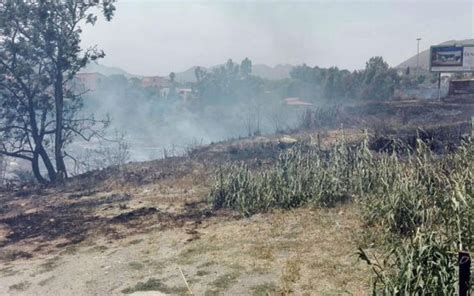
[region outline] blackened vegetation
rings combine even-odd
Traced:
[[[405,152],[407,148],[412,151],[416,148],[417,140],[420,140],[427,144],[431,151],[438,154],[453,152],[462,142],[467,140],[471,132],[471,123],[467,122],[461,122],[453,124],[435,127],[430,127],[425,129],[417,128],[395,131],[391,133],[379,134],[375,135],[374,139],[370,142],[370,149],[379,152],[385,152],[390,153],[394,152],[401,153]]]
[[[183,210],[177,213],[169,213],[153,207],[144,207],[128,210],[111,217],[107,217],[94,214],[93,210],[101,206],[108,205],[124,210],[128,208],[121,206],[132,198],[129,194],[112,194],[102,198],[89,199],[68,204],[63,204],[56,206],[49,206],[32,213],[24,213],[6,218],[0,219],[0,225],[7,225],[10,230],[6,240],[0,243],[0,248],[15,244],[25,240],[37,242],[38,246],[35,251],[39,251],[44,247],[59,239],[62,240],[54,246],[61,248],[71,244],[77,244],[84,240],[90,232],[98,231],[111,239],[121,239],[126,235],[113,226],[124,225],[127,232],[140,233],[148,231],[149,227],[158,226],[162,229],[181,227],[188,224],[192,227],[188,230],[193,234],[194,239],[198,238],[195,228],[204,221],[218,215],[224,217],[228,216],[232,219],[238,217],[228,213],[212,213],[205,201],[185,203]],[[8,256],[2,256],[0,260],[15,260],[21,258],[31,258],[32,254],[25,252],[9,252],[5,250],[2,254],[7,252]],[[11,207],[5,207],[5,213],[18,209]],[[81,198],[74,195],[74,199]]]
[[[122,213],[112,218],[112,222],[128,222],[128,221],[137,219],[143,216],[146,216],[157,213],[158,211],[156,208],[152,207],[143,207],[138,209],[137,209],[124,213]]]
[[[415,101],[368,102],[352,106],[340,106],[336,105],[308,110],[301,116],[300,128],[304,130],[319,130],[340,128],[345,129],[349,128],[366,129],[372,136],[370,148],[378,152],[400,152],[407,147],[414,150],[418,138],[427,144],[433,152],[440,154],[452,151],[472,134],[472,125],[471,118],[474,113],[474,104],[461,104],[432,101]]]
[[[57,208],[50,210],[36,213],[19,215],[12,218],[4,219],[0,220],[0,222],[8,225],[12,232],[7,236],[8,240],[3,245],[15,243],[25,239],[41,237],[41,240],[50,241],[62,237],[70,239],[71,243],[76,243],[83,240],[90,224],[95,224],[100,223],[99,217],[87,215],[82,211],[78,210],[71,210],[67,208]]]
[[[131,163],[127,165],[110,167],[100,170],[96,170],[85,173],[68,180],[64,184],[65,190],[73,192],[81,190],[86,186],[96,188],[103,186],[106,183],[112,181],[121,184],[139,186],[149,184],[172,177],[179,177],[184,175],[190,171],[189,160],[187,157],[174,157],[171,158],[140,163]]]
[[[98,199],[93,199],[82,201],[77,202],[70,205],[69,207],[73,209],[88,209],[95,208],[102,205],[118,203],[129,201],[131,199],[131,195],[126,193],[124,194],[112,194],[102,198]]]
[[[43,241],[51,241],[60,238],[66,238],[72,243],[77,243],[83,240],[88,230],[99,225],[107,222],[107,219],[91,214],[90,209],[103,205],[117,203],[127,201],[131,198],[129,195],[112,194],[103,198],[81,201],[70,204],[61,204],[57,206],[50,206],[43,210],[27,214],[22,214],[4,219],[0,219],[0,224],[6,224],[10,229],[10,233],[3,245],[13,244],[22,240],[27,239],[38,238]]]

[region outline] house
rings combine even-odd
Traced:
[[[290,98],[286,98],[283,100],[285,105],[292,106],[313,106],[313,104],[300,99],[296,97],[288,97]]]
[[[100,83],[102,83],[106,78],[107,77],[99,73],[79,73],[75,76],[75,80],[73,83],[74,87],[77,87],[78,89],[89,90],[93,91],[97,89]]]
[[[168,97],[168,96],[170,92],[170,88],[169,87],[165,87],[163,88],[162,88],[158,91],[160,91],[160,97],[164,98]]]
[[[167,78],[158,76],[152,76],[148,77],[144,77],[141,79],[141,83],[142,87],[147,88],[162,89],[167,88],[171,88],[172,84]]]
[[[179,95],[184,100],[182,101],[186,102],[191,98],[192,94],[192,89],[186,88],[180,88],[176,90]]]

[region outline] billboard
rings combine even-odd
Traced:
[[[474,45],[454,46],[435,46],[431,47],[430,52],[430,71],[435,72],[474,72]]]

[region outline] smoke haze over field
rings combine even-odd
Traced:
[[[298,116],[304,108],[284,105],[281,100],[283,95],[277,94],[270,95],[261,92],[238,99],[233,95],[212,97],[216,101],[210,102],[206,98],[194,99],[187,103],[180,97],[162,97],[156,89],[144,88],[135,84],[121,75],[112,75],[103,78],[97,89],[86,94],[85,99],[85,113],[95,113],[96,117],[103,118],[108,115],[111,117],[110,135],[118,131],[126,134],[126,140],[130,145],[131,159],[136,161],[154,159],[169,155],[181,154],[194,146],[249,135],[264,133],[272,133],[281,129],[286,129],[296,127]],[[260,80],[252,77],[251,79]]]
[[[84,26],[83,46],[97,45],[106,52],[106,58],[99,63],[118,68],[109,68],[109,81],[87,97],[85,107],[99,115],[111,114],[112,128],[126,133],[133,160],[144,160],[162,157],[164,149],[175,149],[179,152],[191,144],[201,143],[205,144],[234,137],[273,132],[281,128],[295,127],[298,109],[282,105],[283,98],[295,96],[318,105],[324,101],[334,104],[336,99],[353,99],[360,94],[351,89],[351,81],[358,81],[356,76],[348,78],[347,73],[325,72],[318,82],[302,73],[296,82],[282,81],[274,85],[270,82],[262,82],[257,76],[269,79],[288,78],[291,66],[305,64],[327,68],[336,66],[342,69],[364,69],[368,60],[374,56],[382,56],[389,65],[396,66],[416,53],[416,38],[422,37],[421,50],[447,40],[472,38],[473,26],[473,3],[469,1],[310,1],[303,2],[248,1],[118,1],[116,14],[110,23],[99,20],[96,26]],[[167,76],[171,72],[177,72],[175,88],[192,88],[194,95],[200,97],[189,104],[178,98],[169,99],[135,86],[127,72],[139,76]],[[207,95],[196,84],[194,66],[205,66],[208,72],[214,72],[230,58],[238,65],[247,56],[253,63],[253,79],[245,76],[234,77],[230,86],[227,80],[235,70],[224,71],[201,85],[208,90]],[[275,76],[275,69],[267,66],[288,64],[280,76],[270,77],[260,71],[267,69]],[[347,89],[342,91],[339,82],[345,80]],[[236,91],[235,96],[228,96],[227,91]]]
[[[416,53],[416,38],[421,37],[421,49],[447,40],[473,38],[473,1],[298,1],[286,2],[264,1],[226,2],[208,1],[134,1],[118,1],[116,15],[110,24],[100,20],[95,27],[84,27],[83,45],[98,45],[108,54],[103,64],[120,67],[133,74],[150,75],[166,75],[172,71],[181,72],[195,65],[214,66],[231,57],[236,61],[248,57],[256,64],[299,64],[304,63],[325,67],[336,66],[349,69],[361,69],[371,56],[382,55],[393,67]]]

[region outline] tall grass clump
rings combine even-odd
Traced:
[[[316,149],[305,149],[298,147],[290,149],[280,155],[275,165],[262,171],[253,172],[244,163],[237,163],[221,169],[217,173],[216,180],[210,195],[214,208],[231,208],[247,216],[274,208],[281,208],[288,209],[298,207],[309,202],[321,204],[327,206],[331,206],[348,198],[352,188],[359,186],[352,177],[357,170],[353,168],[354,158],[363,155],[347,145],[339,144],[332,150],[327,152]]]
[[[341,141],[329,151],[299,146],[282,153],[274,166],[254,171],[241,162],[219,170],[209,198],[214,208],[230,208],[247,216],[277,208],[289,209],[308,204],[330,206],[352,198],[358,204],[367,227],[379,237],[378,253],[384,258],[377,258],[361,248],[359,255],[370,264],[374,272],[374,292],[387,295],[437,294],[448,295],[456,293],[457,282],[457,250],[473,250],[474,234],[474,144],[469,140],[463,143],[454,153],[443,155],[434,155],[423,141],[417,141],[416,148],[400,148],[401,144],[390,153],[375,153],[369,150],[367,140],[358,145],[350,146]]]
[[[380,248],[384,251],[380,260],[373,256],[371,257],[361,249],[359,253],[362,259],[369,263],[376,275],[374,282],[374,291],[379,294],[388,295],[453,295],[458,293],[457,251],[472,251],[474,244],[474,195],[473,191],[474,165],[474,144],[469,141],[460,146],[455,153],[442,156],[433,155],[424,143],[419,140],[417,150],[405,160],[399,160],[399,165],[394,176],[395,180],[391,186],[382,187],[381,195],[371,193],[367,193],[361,203],[364,214],[369,222],[376,227],[387,243]]]

